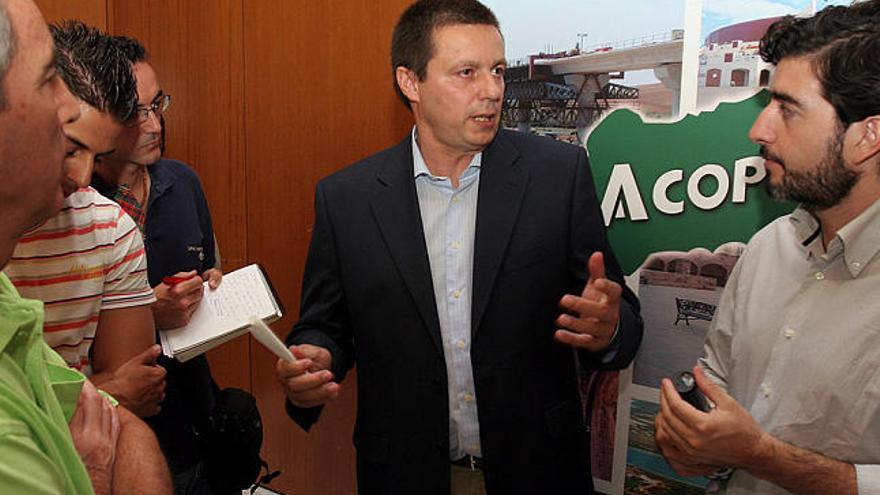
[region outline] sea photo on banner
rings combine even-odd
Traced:
[[[700,354],[719,296],[745,244],[757,230],[795,206],[770,199],[764,187],[765,170],[756,145],[747,139],[748,128],[769,100],[765,90],[772,80],[772,68],[758,57],[758,41],[772,21],[783,15],[808,15],[830,4],[849,4],[850,0],[549,0],[542,2],[491,0],[485,2],[498,16],[505,39],[508,61],[503,125],[510,128],[586,146],[611,243],[632,288],[640,294],[646,335],[634,365],[619,373],[593,373],[581,377],[582,396],[590,427],[593,475],[597,491],[609,494],[702,494],[709,480],[680,477],[671,470],[654,443],[653,421],[658,409],[660,379],[691,368]]]

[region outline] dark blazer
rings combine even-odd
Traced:
[[[474,254],[471,354],[488,494],[585,494],[591,491],[588,433],[582,417],[573,351],[553,340],[559,300],[566,292],[579,294],[585,283],[588,256],[599,249],[605,253],[607,276],[623,284],[621,270],[609,248],[585,152],[581,148],[543,138],[502,130],[482,155]],[[321,180],[316,189],[316,219],[304,275],[300,319],[289,336],[288,343],[312,343],[329,348],[333,356],[332,370],[339,381],[356,361],[358,366],[358,412],[354,435],[360,495],[449,495],[449,426],[446,370],[431,275],[414,182],[411,141],[408,136],[402,143]],[[610,354],[579,353],[581,365],[588,369],[618,369],[630,364],[641,340],[642,326],[636,297],[627,289],[622,303],[619,332]],[[287,404],[290,415],[306,429],[317,419],[320,409],[299,409]]]

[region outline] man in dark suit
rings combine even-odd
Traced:
[[[355,431],[359,494],[584,494],[592,492],[587,434],[579,400],[573,346],[581,366],[591,369],[619,369],[631,362],[641,339],[642,325],[635,296],[623,286],[621,271],[609,248],[585,152],[580,148],[543,138],[498,130],[504,90],[505,51],[494,13],[478,2],[461,0],[422,0],[412,5],[397,22],[392,43],[392,63],[397,91],[414,115],[415,129],[403,142],[320,181],[316,193],[316,219],[303,282],[301,317],[288,338],[297,363],[278,362],[278,374],[287,394],[289,414],[306,429],[317,420],[321,406],[337,397],[344,373],[358,361],[358,413]]]

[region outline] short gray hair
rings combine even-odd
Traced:
[[[15,36],[9,16],[5,1],[0,0],[0,111],[5,110],[7,104],[5,90],[5,78],[15,50]]]

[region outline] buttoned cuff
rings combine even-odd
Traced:
[[[859,495],[874,495],[880,493],[880,465],[872,464],[855,465],[856,471],[857,489]]]
[[[609,364],[616,358],[620,347],[619,335],[620,331],[620,319],[618,319],[615,330],[609,343],[600,359],[601,364]]]

